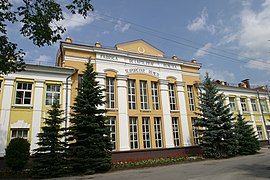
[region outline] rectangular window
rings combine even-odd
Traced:
[[[143,117],[142,120],[142,128],[143,138],[143,142],[144,148],[151,148],[151,143],[150,128],[150,121],[149,117]]]
[[[154,120],[155,137],[155,143],[157,148],[161,148],[162,146],[162,137],[161,122],[161,118],[159,117],[155,117]]]
[[[235,97],[229,97],[229,104],[230,110],[234,112],[235,111],[236,111]]]
[[[179,131],[178,118],[176,117],[172,117],[172,125],[173,131],[174,145],[176,146],[180,146],[180,138]]]
[[[0,80],[0,95],[2,91],[2,80]]]
[[[27,139],[28,137],[28,130],[30,129],[26,129],[21,128],[17,129],[11,129],[11,139],[16,138],[22,138]]]
[[[158,110],[159,108],[159,103],[158,90],[158,86],[157,82],[152,82],[151,86],[152,88],[152,98],[153,108],[154,110]]]
[[[175,90],[174,86],[175,88],[174,84],[171,84],[170,82],[169,87],[169,92],[170,106],[171,111],[172,110],[176,110],[176,104],[175,94]]]
[[[263,112],[267,112],[266,101],[267,100],[263,100],[261,99],[260,101],[262,110]]]
[[[31,104],[32,85],[32,83],[22,82],[17,82],[16,91],[15,105],[16,104]]]
[[[106,107],[109,108],[113,108],[111,109],[115,108],[115,79],[113,78],[106,78]]]
[[[251,99],[252,110],[255,112],[256,111],[258,111],[256,101],[256,99]]]
[[[117,149],[116,148],[116,118],[114,117],[108,117],[110,128],[110,133],[111,141],[113,146],[113,150]]]
[[[193,132],[194,144],[199,144],[199,140],[198,127],[195,126],[195,119],[196,118],[192,117],[192,126]]]
[[[190,111],[195,111],[194,97],[193,90],[193,86],[192,85],[188,85],[187,87],[188,91],[188,95],[189,105]]]
[[[128,97],[129,109],[136,109],[136,87],[135,89],[136,81],[134,80],[128,80]]]
[[[264,139],[263,136],[262,127],[261,126],[257,126],[257,131],[259,140],[263,140]]]
[[[130,117],[130,148],[133,149],[138,149],[138,125],[137,118],[135,117]]]
[[[45,105],[52,105],[54,102],[58,104],[60,103],[60,85],[51,84],[47,84],[46,91],[46,96]]]
[[[147,82],[145,81],[140,81],[140,95],[141,105],[141,109],[148,109],[148,103],[147,88]]]
[[[240,98],[241,107],[243,112],[246,112],[247,111],[246,98]]]
[[[82,88],[83,75],[79,74],[78,77],[78,88]]]

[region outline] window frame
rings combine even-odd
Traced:
[[[236,101],[235,103],[236,98],[234,97],[229,97],[229,106],[231,111],[234,112],[237,110],[236,105]],[[233,99],[233,101],[230,100]]]
[[[29,132],[29,128],[11,128],[10,131],[10,139],[18,138],[22,138],[28,140]],[[15,137],[13,137],[14,130],[16,133]],[[25,130],[26,131],[27,132],[25,137],[24,135]],[[21,132],[21,136],[18,136],[19,132]]]
[[[171,111],[176,110],[177,110],[176,98],[175,85],[174,83],[169,83],[168,86],[169,86],[168,91],[169,89],[169,95],[170,109]]]
[[[143,80],[140,80],[140,101],[141,109],[144,110],[148,110],[149,108],[148,96],[147,81]]]
[[[189,107],[190,111],[195,111],[195,106],[194,97],[193,86],[191,85],[187,85],[188,95]]]
[[[264,134],[263,136],[262,126],[257,126],[259,125],[256,126],[258,137],[259,140],[264,140]]]
[[[116,119],[116,117],[114,116],[109,116],[107,117],[108,119],[108,124],[110,127],[110,135],[112,146],[112,150],[116,150],[117,148],[117,132],[116,127],[117,129],[116,122],[117,124]]]
[[[172,130],[173,134],[174,142],[175,147],[177,147],[181,145],[180,133],[179,128],[179,118],[177,117],[172,117]]]
[[[51,106],[54,102],[56,99],[58,102],[58,104],[60,104],[61,96],[61,84],[46,83],[46,88],[45,101],[45,105],[47,106]],[[53,86],[55,90],[56,89],[58,85],[58,87],[59,91],[48,91],[48,86],[52,86],[51,89],[54,89],[52,88]],[[48,94],[52,94],[51,99],[49,104],[46,102],[48,102],[47,100],[48,98]],[[56,96],[54,95],[58,95],[58,99],[54,97]]]
[[[251,104],[253,112],[257,112],[258,111],[256,99],[251,99]]]
[[[243,97],[240,97],[240,102],[242,111],[244,112],[248,112],[247,103],[247,99]],[[243,102],[243,100],[244,100],[244,101]]]
[[[266,99],[260,99],[261,107],[262,112],[268,112],[267,104]]]
[[[162,134],[162,124],[161,117],[154,117],[154,124],[155,138],[155,142],[156,148],[161,148],[163,147]]]
[[[148,149],[152,147],[151,138],[151,130],[150,117],[142,117],[142,129],[143,143],[143,147],[144,149]]]
[[[116,94],[115,87],[115,78],[111,77],[106,77],[106,108],[111,109],[115,109],[116,105],[115,107],[115,92]]]
[[[158,82],[156,82],[152,81],[151,84],[152,100],[152,105],[154,110],[158,110],[160,109],[159,102],[159,93],[158,86]]]
[[[32,105],[32,96],[33,86],[33,82],[17,81],[16,83],[15,100],[14,104],[17,105]],[[29,97],[25,98],[26,93],[29,93],[30,95],[30,99]],[[18,97],[19,93],[20,94],[19,92],[23,93],[22,96],[23,97]],[[22,103],[17,103],[18,98],[21,102]],[[29,103],[25,103],[25,100],[29,100]],[[20,83],[21,88],[19,90],[18,87]],[[24,88],[24,84],[26,84],[26,89]],[[31,89],[27,89],[29,88],[29,85],[31,85]]]
[[[136,117],[129,117],[129,124],[130,140],[130,149],[139,149],[139,143],[138,128],[138,118]],[[136,126],[136,132],[135,130],[134,126],[135,128]],[[137,138],[134,138],[135,137]]]
[[[195,122],[195,117],[191,117],[192,125],[193,140],[195,145],[201,144],[200,143],[200,138],[198,132],[197,134],[198,127],[194,126]]]
[[[128,81],[128,99],[129,109],[136,109],[136,80],[130,79]]]

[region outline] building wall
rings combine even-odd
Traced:
[[[116,49],[110,49],[102,48],[100,44],[97,46],[86,46],[70,43],[62,43],[63,57],[59,58],[65,63],[58,63],[67,66],[77,68],[79,73],[85,67],[81,66],[88,61],[87,57],[91,56],[97,73],[97,80],[102,88],[108,89],[108,83],[114,82],[113,91],[114,107],[108,107],[108,99],[106,98],[107,103],[105,107],[107,111],[106,116],[110,117],[115,123],[115,152],[121,151],[138,150],[147,150],[161,148],[185,147],[190,146],[194,143],[191,122],[191,116],[194,116],[194,110],[190,111],[187,107],[189,105],[187,89],[187,85],[193,86],[193,92],[195,104],[197,103],[197,90],[195,85],[194,87],[195,82],[199,81],[199,70],[201,66],[195,62],[192,63],[178,59],[164,58],[162,52],[144,41],[140,40],[116,45]],[[135,92],[135,109],[129,108],[129,85],[130,81],[135,82],[134,86]],[[141,87],[141,83],[146,83],[146,88],[148,108],[142,107]],[[73,75],[72,99],[71,104],[73,104],[77,86],[78,76]],[[175,109],[171,109],[169,84],[173,88],[175,100]],[[175,142],[172,120],[178,125],[173,127],[178,130],[180,143]],[[157,92],[158,106],[157,110],[153,104],[153,93]],[[133,128],[132,120],[136,121],[136,132],[134,137]],[[157,91],[153,91],[152,85],[157,84]],[[103,92],[106,97],[108,92]],[[131,136],[136,139],[135,141],[131,139]],[[149,143],[145,140],[149,138]]]
[[[46,113],[50,107],[50,105],[45,105],[46,93],[52,93],[47,91],[47,85],[51,86],[56,85],[60,87],[59,91],[60,97],[59,101],[63,110],[68,110],[64,107],[71,105],[66,100],[66,93],[70,92],[71,81],[69,79],[67,85],[66,83],[67,77],[73,73],[73,69],[67,69],[52,67],[29,65],[27,65],[25,71],[19,72],[1,77],[2,82],[1,86],[0,103],[1,107],[0,114],[0,156],[5,155],[5,149],[11,139],[15,137],[22,137],[28,140],[31,145],[31,151],[37,147],[37,135],[40,131],[42,124],[42,119],[46,117]]]

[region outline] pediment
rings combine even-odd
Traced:
[[[134,40],[136,41],[132,41],[118,44],[115,46],[117,50],[120,50],[135,53],[147,55],[162,57],[164,57],[164,53],[163,52],[152,45],[143,40]]]

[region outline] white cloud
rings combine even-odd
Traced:
[[[245,67],[252,69],[262,70],[266,70],[269,71],[270,67],[270,60],[265,61],[263,60],[250,60],[246,65],[245,63]]]
[[[202,57],[206,55],[207,54],[209,53],[205,52],[212,47],[212,43],[209,43],[205,44],[202,48],[198,49],[196,53],[193,55],[196,57]]]
[[[65,19],[59,22],[56,23],[59,25],[65,26],[64,27],[68,30],[66,31],[70,31],[79,27],[82,27],[92,23],[92,22],[98,18],[97,14],[91,13],[85,18],[82,16],[78,14],[63,13]]]
[[[214,25],[207,25],[208,13],[206,8],[205,7],[202,11],[201,15],[198,17],[197,17],[191,22],[187,25],[187,29],[191,31],[193,31],[206,30],[210,32],[211,34],[215,34],[216,30],[216,26]]]
[[[130,28],[131,24],[127,23],[122,22],[124,21],[118,20],[116,26],[115,24],[114,29],[115,31],[124,32],[128,30]]]
[[[35,58],[34,64],[42,65],[46,65],[48,62],[48,61],[52,60],[50,59],[52,58],[46,55],[40,55],[36,60]]]
[[[205,76],[207,72],[208,74],[212,79],[216,80],[220,80],[228,82],[234,82],[236,78],[235,79],[235,74],[226,70],[223,71],[221,70],[206,68],[202,68],[200,71],[201,77],[202,75],[201,79],[204,79],[204,75]]]

